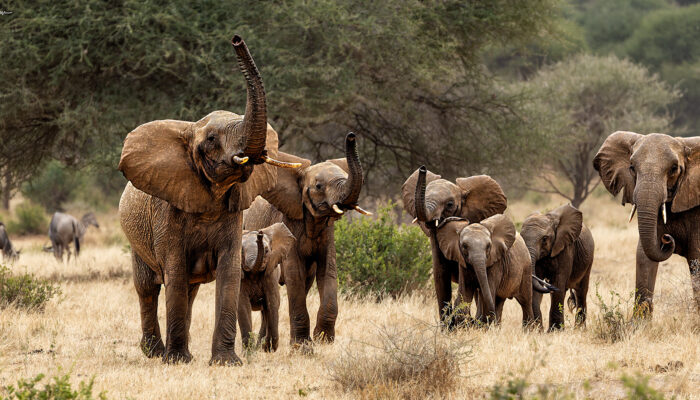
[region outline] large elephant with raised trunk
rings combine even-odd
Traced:
[[[239,36],[234,36],[232,43],[247,84],[247,102],[244,116],[225,111],[215,111],[196,122],[169,120],[152,121],[137,127],[125,139],[119,167],[129,182],[121,198],[119,208],[121,226],[131,245],[134,283],[139,298],[142,329],[141,348],[148,357],[162,356],[165,362],[189,362],[192,357],[188,347],[192,305],[200,284],[216,280],[215,323],[210,364],[241,364],[235,348],[237,306],[241,279],[241,253],[242,213],[259,194],[276,184],[278,162],[272,159],[277,153],[277,133],[267,124],[265,94],[261,78],[247,47]],[[160,285],[165,285],[167,336],[163,345],[157,314]]]
[[[310,349],[304,345],[310,342],[310,321],[306,301],[307,294],[315,279],[319,292],[320,304],[313,333],[315,339],[333,341],[335,337],[335,323],[338,314],[336,253],[334,238],[334,224],[346,211],[353,210],[368,214],[357,205],[363,182],[363,173],[356,147],[356,136],[351,133],[346,136],[345,146],[346,158],[334,159],[312,165],[309,160],[280,152],[279,159],[291,163],[302,163],[302,168],[291,170],[280,170],[277,183],[256,200],[246,214],[243,229],[250,230],[260,229],[277,222],[284,222],[298,241],[282,264],[280,283],[287,285],[289,308],[291,345]]]
[[[593,164],[607,190],[614,195],[622,192],[622,204],[631,203],[634,207],[629,221],[637,211],[639,238],[636,256],[636,295],[637,315],[650,316],[653,311],[653,299],[658,263],[667,260],[674,252],[686,258],[689,266],[694,298],[699,312],[700,308],[700,137],[678,138],[656,133],[643,135],[631,132],[619,131],[608,136],[594,159]]]

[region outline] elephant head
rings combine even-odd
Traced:
[[[456,179],[456,183],[443,179],[439,176],[428,171],[425,167],[421,167],[406,180],[402,188],[402,196],[405,210],[429,229],[436,227],[448,217],[460,217],[472,222],[478,222],[488,217],[502,212],[506,209],[507,199],[500,186],[497,182],[487,175],[482,175]]]
[[[641,246],[648,259],[658,262],[668,259],[675,250],[675,239],[667,234],[660,235],[658,224],[667,222],[666,209],[669,202],[673,213],[679,213],[700,206],[700,138],[676,138],[662,134],[641,135],[636,133],[619,131],[609,136],[605,141],[593,161],[594,167],[599,173],[606,188],[611,194],[616,195],[622,191],[622,204],[631,203],[638,213],[638,227]]]
[[[523,223],[521,231],[521,235],[527,245],[533,267],[538,260],[547,257],[556,257],[568,246],[572,244],[580,235],[582,228],[582,213],[570,204],[566,204],[555,209],[545,214],[535,213],[527,217]]]
[[[496,214],[478,223],[469,224],[465,221],[455,221],[449,222],[437,230],[437,238],[439,246],[446,258],[459,263],[462,268],[472,267],[477,278],[484,302],[484,314],[490,318],[495,317],[495,293],[492,293],[489,285],[487,270],[503,259],[515,241],[516,235],[515,226],[509,218],[502,214]]]
[[[275,183],[277,170],[270,167],[260,168],[253,179],[248,181],[255,165],[265,163],[283,166],[271,159],[277,152],[277,135],[267,123],[265,93],[259,72],[243,40],[238,36],[234,36],[232,43],[247,85],[247,103],[244,117],[225,111],[215,111],[196,122],[169,120],[153,121],[139,126],[126,137],[118,169],[137,189],[166,201],[182,211],[194,213],[219,211],[228,204],[229,211],[241,211],[248,207],[256,195]]]
[[[285,224],[280,222],[258,231],[245,232],[242,239],[242,269],[246,272],[256,273],[263,272],[269,268],[273,269],[286,258],[288,254],[295,242],[295,238]]]
[[[304,209],[312,216],[316,218],[327,217],[340,217],[347,210],[355,210],[364,214],[370,214],[358,206],[359,195],[363,184],[363,172],[356,146],[356,136],[352,132],[346,135],[345,146],[346,158],[329,160],[312,165],[309,160],[280,152],[279,157],[282,161],[300,164],[302,168],[280,172],[277,185],[262,196],[291,219],[303,219]]]

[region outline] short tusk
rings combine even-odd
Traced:
[[[355,211],[356,211],[364,215],[370,216],[374,215],[372,213],[368,211],[363,209],[357,205],[354,206]]]
[[[337,204],[333,204],[332,207],[333,210],[338,214],[343,214],[343,211],[339,208]]]
[[[438,227],[439,225],[439,221],[437,220],[435,220],[435,227]]]
[[[416,219],[415,217],[412,221],[412,224],[415,224],[418,220],[417,216]]]
[[[635,204],[633,204],[633,207],[631,212],[629,216],[628,222],[629,224],[632,220],[635,214],[637,209],[637,205]]]
[[[283,168],[298,168],[302,166],[302,163],[292,163],[275,160],[267,156],[263,156],[263,161],[268,164],[278,167]]]
[[[248,162],[249,161],[249,157],[243,157],[233,156],[233,162],[234,162],[239,165],[242,165]]]
[[[662,213],[663,223],[666,224],[667,222],[666,206],[665,203],[663,203],[662,208]]]

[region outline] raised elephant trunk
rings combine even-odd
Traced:
[[[245,77],[247,88],[247,100],[245,113],[243,123],[244,134],[246,138],[246,145],[244,153],[249,157],[253,158],[257,158],[262,154],[265,147],[267,134],[266,100],[264,88],[260,74],[250,53],[243,39],[239,36],[235,35],[232,40],[232,44],[235,50],[240,68]]]
[[[664,234],[659,242],[658,223],[659,211],[664,204],[665,195],[661,191],[652,189],[646,189],[642,187],[638,187],[635,196],[635,203],[638,209],[638,227],[641,245],[646,256],[653,261],[660,262],[667,260],[672,255],[675,248],[675,243],[673,238],[669,234]]]
[[[421,166],[419,169],[418,180],[417,178],[415,197],[415,205],[416,217],[419,221],[423,222],[427,222],[427,214],[425,201],[426,183],[426,178],[427,170],[425,166]]]
[[[483,314],[486,319],[491,321],[495,320],[495,303],[493,295],[491,292],[487,275],[486,260],[485,256],[473,257],[471,264],[475,271],[481,292],[482,297],[484,302],[483,307]]]
[[[264,254],[263,233],[259,231],[258,230],[257,237],[257,254],[254,266],[253,265],[253,270],[258,271],[260,268],[262,264],[264,256]]]
[[[360,193],[363,183],[363,171],[359,159],[356,143],[356,137],[354,133],[350,132],[346,137],[345,146],[346,158],[349,170],[348,180],[344,184],[340,203],[345,206],[350,207],[357,205]]]

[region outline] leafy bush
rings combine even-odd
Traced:
[[[74,390],[71,386],[69,374],[55,376],[47,382],[41,388],[36,386],[44,379],[45,374],[40,374],[29,380],[22,379],[17,382],[17,386],[10,385],[3,388],[6,393],[0,399],[5,400],[17,399],[26,400],[36,399],[45,400],[80,400],[107,399],[106,395],[103,391],[96,397],[93,396],[93,392],[94,377],[87,382],[80,381],[78,390]]]
[[[417,226],[397,226],[392,220],[393,204],[390,202],[379,210],[379,219],[361,218],[353,221],[341,220],[336,223],[335,238],[340,286],[342,290],[363,295],[373,295],[379,298],[385,295],[395,297],[411,291],[424,285],[430,275],[431,255],[428,240]]]
[[[36,234],[46,233],[48,230],[48,221],[44,209],[40,206],[26,201],[18,205],[15,211],[15,218],[8,221],[7,227],[9,232],[19,235]]]
[[[49,212],[62,211],[63,204],[75,198],[77,190],[81,183],[80,175],[76,171],[66,168],[59,162],[54,160],[46,164],[41,173],[36,176],[22,187],[22,194],[27,198],[38,204],[40,204]]]
[[[625,299],[618,293],[614,291],[610,290],[610,299],[607,304],[598,290],[596,285],[596,294],[597,302],[600,308],[600,313],[595,315],[592,322],[592,332],[598,338],[610,343],[618,342],[626,339],[635,331],[638,326],[638,321],[633,318],[633,311],[634,293]]]
[[[52,297],[60,294],[60,288],[44,280],[39,279],[30,274],[25,274],[13,276],[7,267],[0,266],[0,308],[11,306],[33,310],[43,311],[46,304]]]

